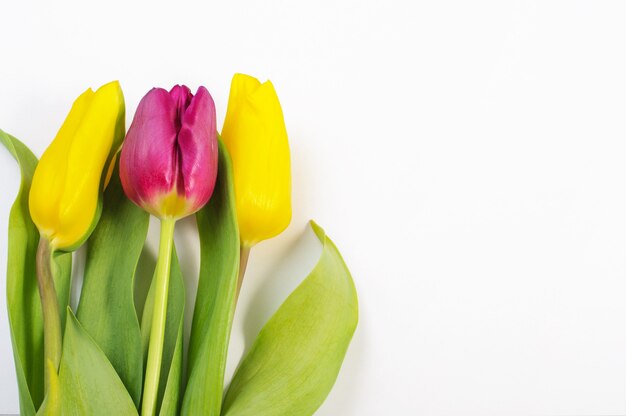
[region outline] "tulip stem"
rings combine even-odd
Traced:
[[[176,220],[169,218],[161,219],[159,251],[156,269],[156,286],[154,306],[152,313],[152,318],[146,372],[145,376],[142,409],[142,416],[151,416],[155,414],[156,410],[164,339],[167,309],[168,291],[171,263],[174,229]]]
[[[36,271],[40,296],[42,307],[44,331],[44,385],[46,394],[49,391],[52,378],[51,370],[58,371],[62,350],[62,337],[60,312],[58,302],[52,271],[52,258],[53,252],[47,239],[41,236],[39,242],[36,257]]]
[[[240,248],[240,258],[239,271],[236,291],[235,302],[236,304],[241,290],[244,277],[248,262],[251,246],[241,245]]]

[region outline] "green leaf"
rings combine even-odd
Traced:
[[[81,293],[77,316],[83,327],[103,351],[124,383],[136,406],[140,405],[142,386],[143,359],[140,328],[134,304],[134,275],[142,248],[145,242],[149,223],[149,214],[138,207],[125,196],[119,177],[119,166],[116,165],[112,178],[104,194],[103,208],[100,220],[88,241],[84,280]]]
[[[185,288],[175,248],[173,248],[168,295],[167,313],[162,360],[160,373],[159,390],[157,401],[157,410],[160,415],[176,415],[180,404],[182,379],[183,329],[185,298]],[[141,334],[144,364],[147,359],[154,302],[155,279],[153,279],[144,307],[141,325]]]
[[[238,269],[239,265],[239,236],[234,198],[231,163],[227,152],[220,140],[219,170],[216,186],[210,202],[197,215],[198,228],[200,237],[201,261],[198,287],[191,332],[188,363],[189,378],[183,402],[182,415],[219,415],[223,393],[223,381],[230,333],[234,311]]]
[[[8,149],[20,166],[21,172],[21,181],[19,191],[10,213],[9,220],[7,267],[7,302],[12,345],[17,376],[20,402],[20,415],[34,415],[43,399],[43,323],[35,267],[35,261],[39,234],[30,217],[28,205],[28,197],[33,173],[37,164],[37,159],[25,145],[15,138],[0,130],[0,142]]]
[[[312,228],[323,245],[323,251],[320,260],[306,279],[296,288],[262,329],[248,354],[244,359],[236,373],[226,395],[222,414],[228,416],[243,416],[247,415],[262,416],[301,416],[312,415],[324,401],[335,381],[358,321],[358,305],[356,291],[349,271],[336,247],[319,226],[311,222]]]
[[[19,389],[21,414],[32,415],[43,401],[43,321],[35,268],[37,247],[39,240],[39,233],[31,219],[28,204],[28,200],[31,182],[38,160],[25,145],[15,138],[0,130],[0,141],[9,151],[19,164],[21,171],[21,182],[19,191],[9,217],[9,245],[7,275],[7,298],[13,350]],[[56,252],[53,258],[53,277],[60,307],[64,309],[69,303],[71,284],[71,253]],[[65,324],[65,313],[61,314],[62,328]]]
[[[51,391],[58,389],[58,401],[51,401],[47,403],[51,409],[60,408],[60,414],[65,416],[80,415],[101,415],[105,416],[116,415],[137,415],[137,411],[134,403],[121,380],[101,349],[82,327],[68,307],[68,316],[64,338],[63,351],[59,372],[57,387],[53,387]],[[49,399],[55,396],[51,395]]]

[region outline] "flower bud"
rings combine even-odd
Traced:
[[[222,138],[231,156],[233,168],[236,205],[242,245],[250,247],[260,241],[276,236],[287,227],[291,219],[291,179],[289,145],[282,110],[272,83],[268,81],[262,84],[255,78],[237,73],[232,81],[227,112],[222,132]]]
[[[120,160],[120,177],[126,195],[136,204],[157,217],[178,219],[198,211],[210,198],[216,182],[218,155],[215,108],[213,100],[206,88],[200,87],[194,96],[187,87],[177,85],[169,92],[160,88],[154,88],[144,96],[138,107],[122,148]]]
[[[77,98],[56,137],[41,157],[34,174],[29,197],[29,207],[32,219],[44,238],[48,239],[52,248],[69,251],[78,247],[90,234],[99,218],[106,169],[117,151],[124,137],[125,123],[125,110],[124,99],[119,83],[115,81],[101,87],[94,93],[90,88]]]

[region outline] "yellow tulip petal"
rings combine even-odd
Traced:
[[[124,99],[118,82],[112,82],[101,87],[95,93],[89,89],[77,99],[56,138],[44,153],[35,172],[29,200],[31,215],[40,232],[47,237],[55,248],[68,248],[81,242],[92,227],[98,211],[99,201],[103,180],[103,171],[113,156],[123,136],[123,128],[120,124],[124,118]]]
[[[227,115],[222,135],[233,162],[235,195],[241,238],[245,245],[249,246],[261,241],[275,236],[284,230],[291,220],[291,181],[289,145],[282,110],[273,85],[269,81],[257,86],[249,77],[235,76],[233,82]]]
[[[94,92],[89,88],[75,100],[69,113],[54,140],[42,155],[34,174],[29,197],[29,206],[32,219],[42,233],[49,238],[54,231],[57,215],[56,211],[49,208],[58,206],[65,182],[67,158],[75,133],[79,126],[92,101]]]
[[[246,101],[248,95],[254,92],[261,84],[259,80],[250,76],[242,74],[235,74],[231,83],[227,112],[222,131],[222,137],[228,147],[231,145],[236,145],[236,143],[227,143],[232,136],[231,131],[237,128],[237,111],[241,103]]]
[[[109,184],[113,174],[116,162],[117,156],[117,152],[111,159],[111,161],[109,162],[107,171],[103,187],[103,190],[107,188]]]
[[[92,224],[95,216],[100,192],[100,185],[104,168],[113,144],[116,128],[118,113],[123,98],[118,82],[113,82],[105,85],[96,91],[89,110],[85,115],[77,131],[68,156],[67,173],[64,189],[59,205],[60,209],[58,218],[60,227],[63,231],[63,235],[58,235],[59,243],[68,244],[79,239],[88,231]]]

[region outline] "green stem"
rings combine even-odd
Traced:
[[[174,228],[176,220],[169,218],[161,220],[160,240],[158,257],[156,269],[156,287],[154,307],[152,314],[151,330],[150,334],[147,365],[144,385],[144,389],[142,405],[142,416],[151,416],[155,414],[156,410],[161,365],[166,321],[169,279],[170,273]]]
[[[241,245],[240,248],[240,261],[238,278],[235,299],[235,303],[237,303],[241,289],[244,277],[248,262],[251,246]]]
[[[49,391],[52,375],[50,370],[58,371],[61,357],[62,347],[62,340],[60,312],[52,272],[52,259],[53,251],[50,246],[49,242],[46,238],[41,237],[39,243],[36,256],[36,268],[40,297],[42,306],[44,330],[44,373],[45,393]]]

